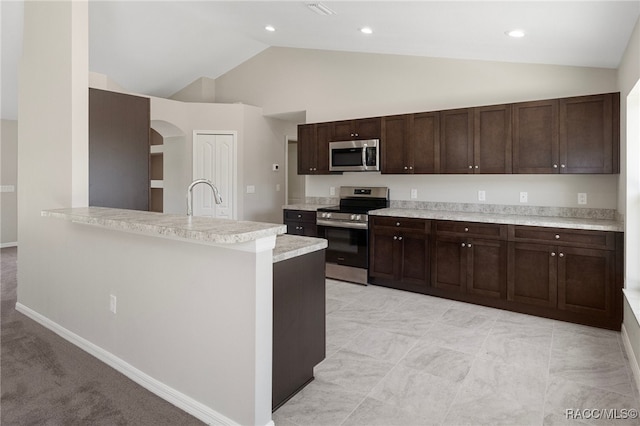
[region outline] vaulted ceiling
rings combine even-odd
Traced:
[[[329,1],[321,3],[336,13],[328,16],[315,13],[307,7],[310,1],[91,1],[89,5],[89,39],[90,70],[107,75],[128,90],[139,93],[167,97],[200,77],[216,78],[265,49],[272,46],[531,63],[538,63],[593,67],[617,68],[640,12],[640,0],[612,1]],[[23,3],[18,1],[2,1],[2,118],[17,119],[17,70],[21,49]],[[504,32],[519,28],[525,32],[524,38],[509,38]],[[371,27],[373,34],[359,32],[362,27]],[[276,31],[265,31],[266,25],[272,25]]]

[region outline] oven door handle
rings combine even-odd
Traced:
[[[341,222],[337,221],[330,221],[318,219],[315,223],[320,226],[333,227],[341,228],[356,229],[364,229],[364,230],[368,229],[368,224],[366,223]]]

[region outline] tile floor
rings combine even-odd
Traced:
[[[640,400],[619,333],[375,286],[362,286],[327,279],[327,358],[315,368],[315,380],[273,414],[276,426],[359,425],[409,426],[416,425],[548,425],[565,424],[640,425],[639,419],[585,419],[601,412],[576,410],[611,409],[608,414],[623,418],[639,408]],[[573,409],[582,420],[567,419],[566,409]]]

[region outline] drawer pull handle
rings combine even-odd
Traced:
[[[464,229],[465,232],[468,232],[469,230],[468,226],[467,228],[466,226]]]
[[[396,222],[396,226],[400,226],[400,222]]]
[[[555,257],[556,255],[555,251],[554,253],[553,251],[551,254],[552,257]]]
[[[555,239],[560,239],[560,235],[558,234],[556,234],[555,237]]]

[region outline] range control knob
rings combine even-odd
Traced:
[[[359,221],[361,220],[361,215],[359,214],[357,215],[356,216],[356,220]]]
[[[355,214],[351,214],[350,216],[350,220],[354,220],[356,219],[356,215]]]

